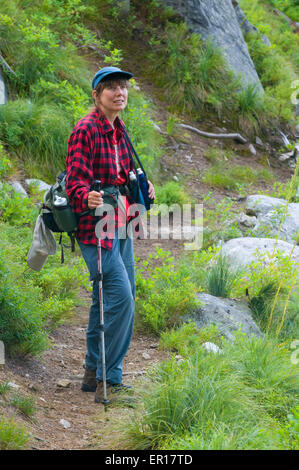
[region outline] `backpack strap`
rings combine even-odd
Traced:
[[[124,124],[123,125],[124,137],[129,149],[130,151],[131,149],[130,155],[134,168],[137,174],[136,166],[132,155],[134,155],[138,163],[146,178],[147,178],[146,173],[143,166],[133,145],[129,136],[126,128]]]

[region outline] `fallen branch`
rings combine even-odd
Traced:
[[[0,62],[2,62],[2,63],[8,71],[14,75],[16,78],[16,74],[7,63],[3,57],[4,56],[0,55]]]
[[[241,144],[245,144],[248,142],[247,141],[244,137],[237,133],[222,134],[210,133],[203,131],[200,130],[191,126],[183,124],[176,124],[176,126],[192,131],[200,135],[208,138],[225,139],[234,139],[241,143]]]

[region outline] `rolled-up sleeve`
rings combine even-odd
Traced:
[[[67,166],[66,190],[70,204],[75,212],[78,213],[88,210],[88,196],[94,178],[93,173],[92,142],[88,129],[80,127],[74,129],[68,141]]]

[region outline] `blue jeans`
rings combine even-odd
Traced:
[[[117,230],[111,251],[102,248],[103,300],[105,343],[106,374],[107,382],[114,384],[122,383],[122,376],[123,360],[128,350],[132,335],[134,320],[135,280],[134,267],[133,242],[131,238],[117,239]],[[96,370],[96,377],[97,381],[102,381],[102,362],[101,353],[99,283],[96,279],[98,271],[98,264],[97,245],[88,245],[78,242],[90,273],[90,278],[93,282],[92,302],[86,336],[87,350],[85,361],[85,368],[91,370]]]

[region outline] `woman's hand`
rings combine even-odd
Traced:
[[[150,199],[155,199],[155,192],[153,184],[148,180],[148,186],[149,184],[148,191],[148,195]]]
[[[94,209],[98,207],[103,205],[103,199],[102,197],[104,193],[103,191],[98,192],[96,191],[90,191],[88,195],[88,205],[89,209]]]

